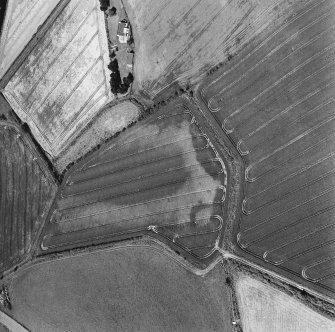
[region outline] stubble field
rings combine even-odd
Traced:
[[[335,267],[334,262],[335,248],[334,207],[334,136],[334,116],[335,10],[334,1],[325,0],[320,2],[308,1],[301,10],[293,11],[286,22],[277,29],[269,30],[266,38],[257,41],[233,60],[230,64],[201,87],[200,95],[224,131],[234,142],[246,164],[243,209],[236,243],[246,252],[262,260],[266,265],[292,277],[333,297],[335,290]]]

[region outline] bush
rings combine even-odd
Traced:
[[[108,0],[100,0],[100,10],[105,11],[107,10],[110,5],[110,1]]]
[[[117,11],[116,7],[112,7],[109,11],[108,15],[109,14],[111,16],[115,16]]]

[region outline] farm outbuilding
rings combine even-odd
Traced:
[[[121,20],[118,25],[117,36],[119,40],[120,43],[127,43],[127,42],[130,38],[130,30],[129,23],[125,20]]]
[[[129,52],[128,54],[127,52],[127,66],[129,69],[133,69],[133,63],[134,53]]]

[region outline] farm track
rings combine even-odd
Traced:
[[[169,105],[166,110],[129,130],[117,139],[107,144],[74,167],[64,181],[49,217],[49,221],[43,233],[40,253],[48,253],[98,243],[107,242],[140,234],[147,234],[159,238],[200,261],[209,257],[215,250],[215,244],[219,241],[225,225],[223,211],[226,193],[227,177],[225,166],[209,139],[201,130],[194,115],[188,108],[185,101],[178,104]]]
[[[334,137],[335,118],[334,107],[335,77],[334,73],[335,53],[335,6],[332,0],[313,3],[309,2],[304,8],[296,12],[280,27],[272,31],[259,43],[249,47],[242,57],[236,57],[230,65],[205,82],[199,89],[199,98],[204,102],[224,131],[234,143],[245,162],[244,200],[237,238],[238,245],[249,258],[262,260],[264,265],[309,285],[333,297],[335,293],[335,233],[334,214],[335,200]]]
[[[0,249],[1,254],[0,267],[1,273],[24,260],[36,240],[41,227],[55,193],[55,185],[50,175],[46,175],[47,171],[45,167],[39,164],[37,152],[33,148],[32,143],[27,141],[22,135],[17,127],[2,122],[0,125],[0,170],[1,182],[0,205],[0,238],[1,242]]]

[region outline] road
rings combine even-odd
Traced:
[[[0,323],[4,325],[6,327],[11,331],[16,332],[30,332],[4,312],[0,311]]]

